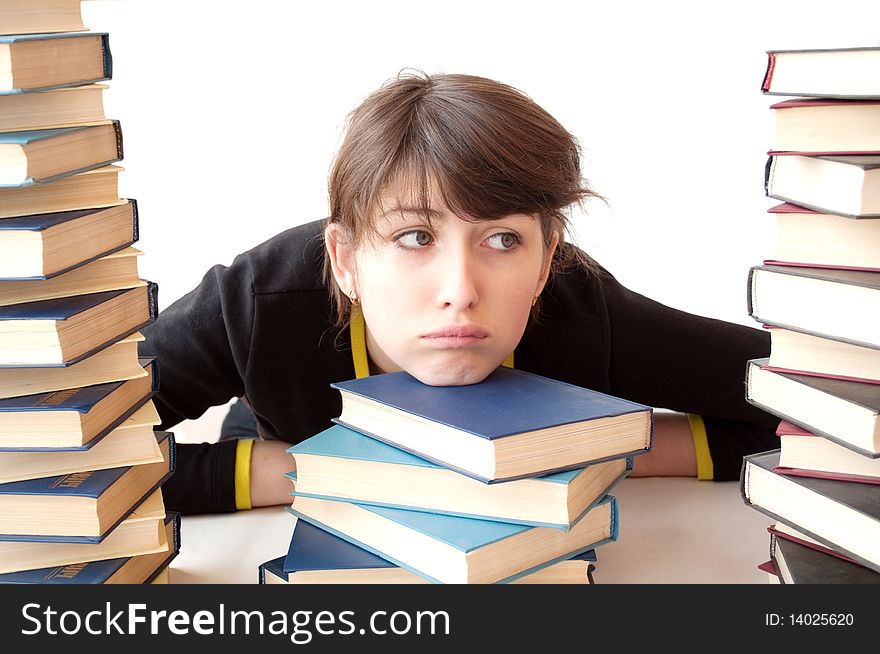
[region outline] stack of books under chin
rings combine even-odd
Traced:
[[[481,383],[465,386],[429,387],[402,371],[335,383],[342,396],[342,412],[330,428],[290,448],[297,469],[287,475],[293,483],[291,513],[297,517],[288,554],[260,566],[261,583],[545,583],[592,584],[597,548],[618,539],[617,500],[608,492],[632,468],[632,457],[651,449],[652,409],[646,406],[515,369],[500,367]]]
[[[775,520],[770,527],[770,560],[762,564],[772,581],[784,583],[880,583],[880,284],[880,47],[770,51],[763,92],[793,97],[772,105],[775,141],[769,155],[765,180],[767,196],[781,202],[769,209],[777,224],[775,249],[768,260],[750,270],[748,296],[749,314],[771,331],[770,358],[750,361],[746,372],[747,400],[780,418],[780,449],[745,457],[741,481],[744,502]]]
[[[168,580],[168,565],[179,549],[179,515],[166,512],[160,487],[174,469],[174,434],[153,431],[160,421],[152,399],[159,382],[157,360],[138,357],[139,330],[156,319],[157,285],[139,278],[137,264],[138,217],[136,200],[119,198],[117,180],[123,155],[121,123],[105,117],[102,96],[113,73],[108,33],[88,31],[83,24],[79,0],[0,0],[0,58],[8,64],[0,73],[0,583],[140,583]]]

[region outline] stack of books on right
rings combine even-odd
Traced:
[[[651,448],[653,415],[650,407],[512,368],[500,367],[480,383],[466,386],[427,386],[403,371],[334,383],[342,396],[342,411],[334,426],[290,448],[297,469],[288,475],[294,484],[291,512],[298,518],[287,557],[262,565],[261,580],[295,583],[296,579],[351,583],[355,580],[450,583],[589,583],[596,548],[618,538],[617,500],[607,492],[632,469],[632,457]]]
[[[121,122],[105,118],[102,95],[113,72],[108,33],[87,31],[83,25],[79,0],[0,0],[0,147],[0,583],[140,583],[163,577],[179,546],[179,516],[165,511],[160,487],[174,469],[174,434],[154,431],[160,420],[152,401],[159,380],[156,360],[138,357],[139,330],[157,317],[156,285],[138,278],[138,216],[136,200],[118,198],[117,180],[123,156]]]
[[[771,566],[782,583],[880,583],[880,294],[880,47],[770,51],[762,92],[796,97],[773,105],[775,137],[765,172],[766,195],[781,202],[769,210],[778,225],[773,256],[749,272],[748,313],[771,331],[770,358],[749,361],[747,372],[747,401],[781,418],[779,449],[745,457],[740,481],[744,502],[778,521],[771,528]]]

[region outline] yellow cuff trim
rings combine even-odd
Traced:
[[[235,488],[235,500],[236,510],[247,510],[252,508],[251,502],[250,485],[250,470],[251,456],[254,439],[241,439],[237,441],[235,464],[234,482]]]
[[[706,430],[702,417],[698,415],[687,414],[689,424],[694,444],[697,466],[697,478],[700,480],[714,480],[714,475],[713,463],[708,445]]]

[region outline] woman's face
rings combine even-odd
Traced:
[[[352,252],[327,235],[335,277],[345,293],[357,289],[366,325],[367,351],[374,366],[384,372],[405,370],[427,385],[461,385],[480,382],[512,352],[522,336],[535,298],[543,288],[557,239],[545,249],[540,221],[532,215],[515,214],[496,220],[464,221],[440,203],[433,203],[431,224],[418,209],[386,198],[384,213],[376,219],[378,237]]]

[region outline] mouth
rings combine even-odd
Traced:
[[[483,342],[489,335],[487,331],[475,325],[464,325],[460,326],[453,326],[443,327],[432,331],[422,336],[422,340],[431,346],[446,348],[463,348],[477,345]]]

